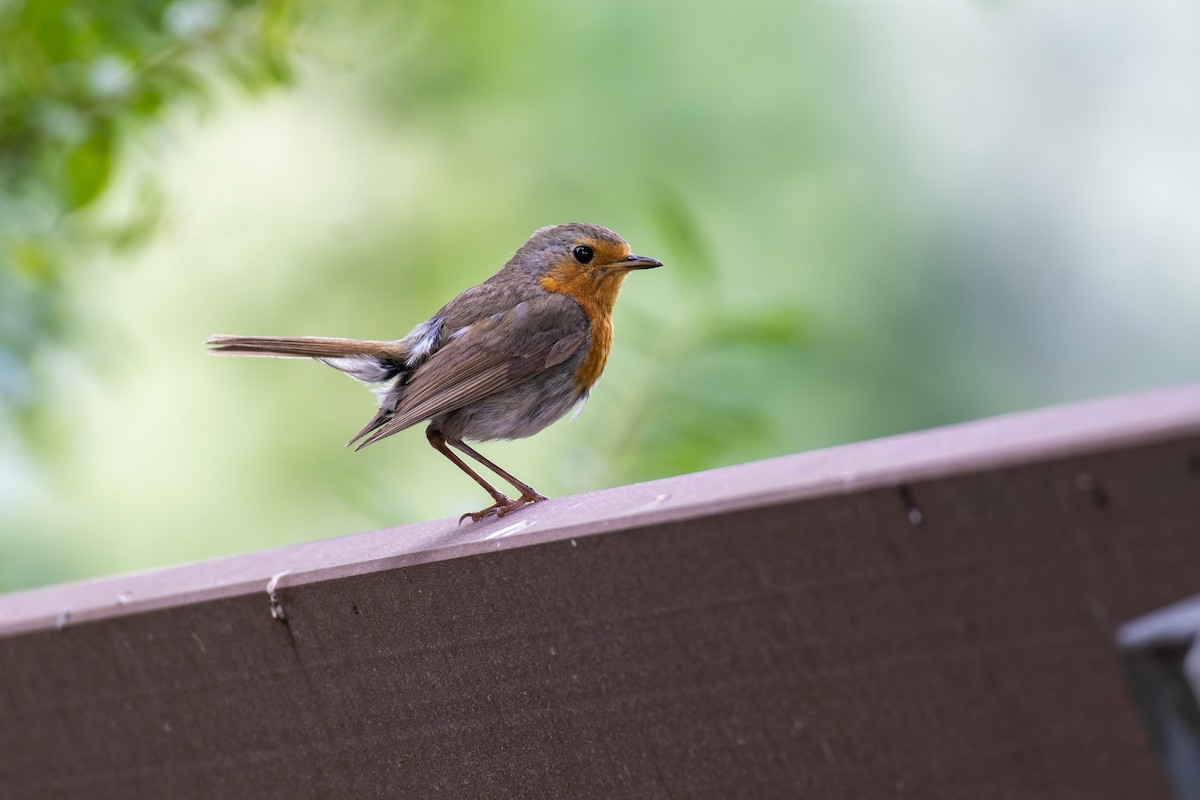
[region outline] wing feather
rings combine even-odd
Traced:
[[[417,370],[407,384],[393,416],[360,444],[361,448],[424,420],[452,411],[517,385],[551,367],[566,361],[586,342],[589,328],[584,311],[574,300],[562,295],[546,295],[539,298],[523,301],[504,312],[491,315],[457,332]]]

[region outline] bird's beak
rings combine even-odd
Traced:
[[[631,255],[626,258],[616,263],[616,265],[628,270],[657,268],[663,266],[662,262],[652,258],[635,255]]]

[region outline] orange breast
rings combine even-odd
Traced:
[[[613,335],[612,313],[625,273],[621,271],[600,278],[596,278],[570,266],[551,271],[541,282],[542,288],[550,292],[566,294],[577,300],[585,311],[591,324],[591,345],[573,378],[578,391],[587,391],[599,380],[612,347]]]

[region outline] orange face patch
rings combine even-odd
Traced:
[[[574,377],[577,389],[582,392],[590,389],[600,378],[612,346],[613,336],[612,314],[619,291],[628,270],[618,264],[631,254],[627,244],[587,238],[576,243],[592,247],[596,255],[588,265],[579,264],[568,254],[541,279],[541,286],[545,291],[569,295],[580,303],[591,323],[591,344]]]

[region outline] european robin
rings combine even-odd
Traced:
[[[206,341],[216,352],[244,355],[313,358],[374,387],[381,401],[377,412],[347,444],[362,448],[426,420],[428,442],[487,491],[495,502],[484,510],[462,515],[476,521],[492,516],[501,517],[545,497],[486,458],[464,442],[524,438],[537,433],[586,400],[603,371],[613,343],[613,307],[624,279],[630,271],[663,266],[657,259],[631,254],[629,245],[614,232],[598,225],[575,223],[538,229],[494,277],[463,292],[401,340],[373,341],[317,337],[273,337],[213,336]],[[452,450],[452,446],[484,466],[521,492],[514,500],[497,490]]]

